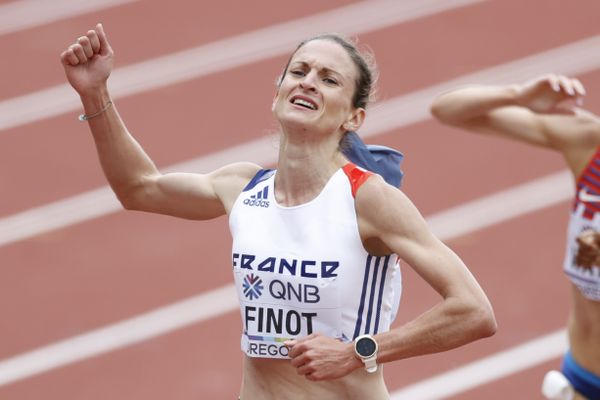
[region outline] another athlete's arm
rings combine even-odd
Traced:
[[[93,115],[87,122],[93,135],[102,168],[113,190],[125,208],[165,214],[192,219],[205,219],[217,217],[227,212],[246,182],[255,174],[259,167],[249,163],[234,164],[208,174],[161,174],[152,161],[139,144],[128,131],[111,99],[107,86],[107,80],[112,70],[113,60],[113,52],[102,27],[99,23],[94,30],[89,31],[61,54],[61,60],[68,80],[80,96],[86,115]]]
[[[554,75],[545,75],[521,84],[494,86],[470,86],[456,89],[440,95],[432,103],[431,112],[437,119],[446,124],[480,132],[491,132],[541,146],[560,149],[565,146],[585,139],[582,135],[590,121],[589,115],[565,103],[568,99],[580,102],[585,93],[583,86],[577,79]]]

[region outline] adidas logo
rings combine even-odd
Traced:
[[[266,186],[263,190],[251,196],[243,201],[243,204],[250,206],[262,207],[267,208],[269,207],[269,201],[267,201],[268,197],[268,186]]]

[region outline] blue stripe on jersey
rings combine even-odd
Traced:
[[[593,175],[600,178],[600,170],[594,166],[590,166],[589,172]]]
[[[355,327],[355,329],[352,340],[356,339],[359,335],[360,331],[360,327],[362,323],[362,317],[367,288],[369,274],[370,272],[370,267],[372,256],[368,255],[366,262],[365,268],[365,272],[363,280],[363,284],[360,302],[358,311],[357,316],[357,321]]]
[[[250,190],[256,186],[259,183],[271,177],[275,172],[275,170],[271,169],[260,169],[256,174],[243,190],[244,192]]]
[[[377,279],[378,274],[379,270],[379,265],[381,261],[381,257],[377,257],[373,273],[369,298],[369,303],[367,317],[365,326],[364,333],[365,334],[369,333],[374,303],[374,297],[376,289]]]
[[[385,259],[382,272],[380,285],[379,289],[378,300],[376,311],[376,318],[375,323],[374,330],[373,334],[377,334],[379,326],[380,315],[383,297],[385,282],[387,271],[389,265],[390,255],[388,255]]]
[[[573,273],[569,271],[564,271],[566,275],[575,279],[579,280],[583,282],[594,284],[598,281],[592,278],[594,277],[592,277],[588,279],[579,275]]]
[[[586,181],[592,185],[597,187],[600,186],[600,180],[594,179],[594,177],[590,175],[586,175],[582,177],[582,180]]]

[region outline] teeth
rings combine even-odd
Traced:
[[[313,110],[317,109],[316,108],[316,106],[312,103],[302,99],[296,98],[298,99],[294,99],[293,104],[300,105],[304,106]]]

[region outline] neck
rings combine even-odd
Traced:
[[[282,134],[275,184],[276,188],[275,193],[278,203],[287,206],[302,204],[311,200],[317,196],[334,173],[347,162],[339,150],[339,135],[329,135],[325,137],[312,137],[308,134],[300,135],[293,135],[293,139],[288,135]]]

